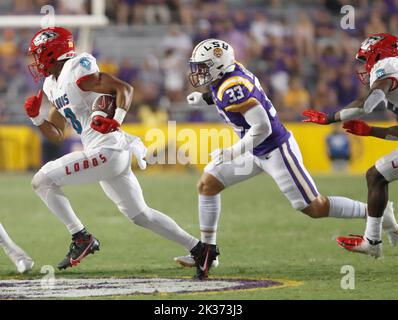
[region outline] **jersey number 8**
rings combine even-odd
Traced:
[[[80,122],[76,119],[76,116],[70,108],[66,108],[65,110],[64,108],[64,113],[66,118],[69,119],[75,131],[79,134],[81,134],[82,130],[82,126]]]

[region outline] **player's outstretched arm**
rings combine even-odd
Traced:
[[[346,106],[341,110],[337,112],[329,114],[325,113],[312,109],[308,109],[302,112],[302,114],[305,118],[302,122],[310,122],[319,124],[326,125],[333,123],[342,121],[346,121],[357,117],[361,117],[365,112],[363,111],[363,107],[366,97],[361,97],[356,99]]]
[[[187,101],[189,105],[195,106],[199,106],[214,105],[214,100],[213,102],[212,94],[209,92],[204,93],[198,92],[193,92],[187,96]]]
[[[398,140],[398,126],[393,126],[385,128],[381,127],[376,127],[368,125],[367,123],[361,120],[351,120],[343,124],[343,128],[349,133],[362,136],[371,136],[386,140],[394,140],[394,141]]]
[[[329,114],[324,113],[311,109],[306,110],[301,114],[307,118],[302,121],[305,122],[311,122],[325,125],[336,122],[351,120],[372,112],[379,105],[383,103],[386,108],[387,105],[386,94],[390,91],[393,85],[393,81],[390,79],[383,79],[375,82],[367,96],[356,99],[341,110],[337,112]]]

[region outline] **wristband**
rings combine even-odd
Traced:
[[[100,116],[106,118],[107,118],[108,114],[107,116],[107,113],[97,110],[99,111],[94,111],[91,115],[91,119],[92,119],[96,116]]]
[[[334,112],[330,114],[329,113],[327,117],[327,121],[328,125],[330,123],[338,122],[335,120],[335,115],[336,113]]]
[[[203,93],[202,96],[203,100],[209,105],[213,105],[214,103],[212,95],[210,92],[205,92],[207,93]]]
[[[35,126],[40,126],[45,120],[45,119],[39,112],[39,115],[33,118],[30,118],[30,119]]]
[[[113,118],[115,120],[120,124],[122,124],[122,123],[127,112],[127,111],[121,108],[117,107],[115,113],[115,114]]]

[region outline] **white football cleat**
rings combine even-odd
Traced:
[[[25,257],[25,258],[18,261],[17,268],[18,272],[21,273],[21,274],[32,270],[34,265],[34,261],[29,257]]]
[[[16,246],[15,250],[6,249],[6,247],[4,250],[7,255],[10,259],[15,265],[19,273],[24,273],[33,269],[34,263],[33,259],[28,256],[22,249]]]
[[[371,243],[368,239],[363,236],[357,235],[350,235],[350,237],[337,237],[336,241],[337,241],[339,246],[349,251],[359,253],[366,254],[372,257],[377,258],[381,257],[382,253],[382,242],[377,240],[377,243]]]
[[[384,211],[382,223],[382,227],[383,229],[387,234],[389,241],[389,242],[392,246],[396,246],[398,243],[398,226],[395,217],[394,213],[393,202],[389,201]]]
[[[194,259],[192,255],[188,255],[184,256],[175,257],[174,260],[174,261],[184,267],[189,267],[187,268],[195,267],[195,263]],[[217,256],[216,258],[212,263],[212,268],[217,268],[219,265],[219,260]]]

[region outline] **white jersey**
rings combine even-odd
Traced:
[[[107,147],[113,149],[128,149],[132,138],[131,136],[124,132],[119,130],[111,133],[103,134],[94,130],[90,127],[92,107],[94,101],[101,94],[93,92],[85,91],[81,90],[77,83],[81,78],[99,71],[95,58],[91,55],[87,53],[83,53],[69,60],[65,63],[57,80],[52,75],[46,78],[43,86],[43,90],[47,97],[54,105],[59,113],[66,118],[77,134],[80,135],[84,150],[88,150],[95,149],[99,147]]]
[[[398,109],[398,90],[395,89],[398,87],[398,57],[390,57],[381,60],[376,63],[373,67],[370,73],[370,87],[372,87],[373,83],[378,80],[391,78],[394,82],[393,87],[390,92],[386,96],[387,100],[394,106],[392,111],[396,113],[395,109]]]

